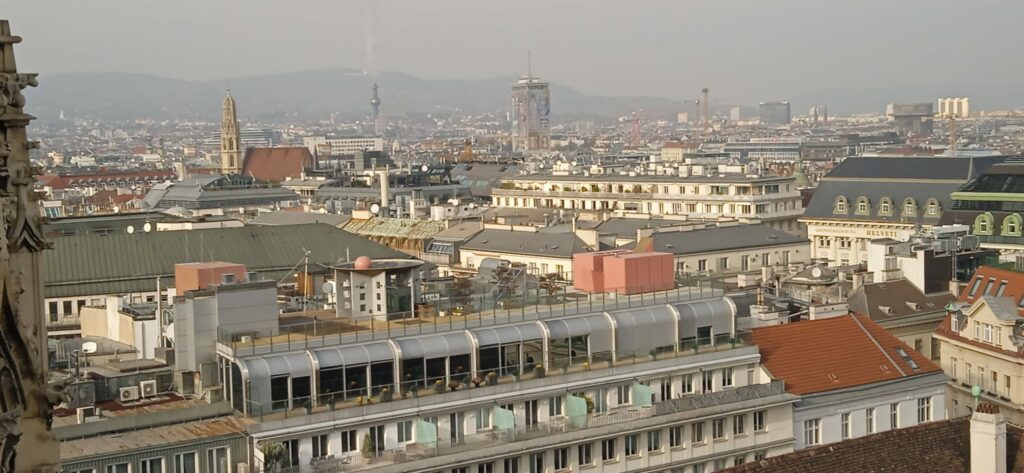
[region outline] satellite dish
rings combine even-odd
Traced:
[[[335,282],[333,281],[326,281],[322,286],[322,292],[326,294],[333,294],[335,291]]]
[[[816,278],[820,278],[822,275],[822,271],[820,267],[814,267],[811,272],[812,276]]]
[[[371,213],[376,214],[378,214],[379,213],[381,208],[379,204],[373,203],[370,208]]]
[[[97,352],[98,347],[96,342],[87,341],[82,344],[81,349],[83,353],[90,354]]]
[[[430,171],[429,170],[429,166],[425,164],[421,166],[421,171],[424,172]]]
[[[126,231],[128,234],[132,234],[136,231],[135,230],[134,226],[129,225],[126,229]]]
[[[457,206],[460,204],[460,200],[456,198],[453,198],[448,200],[448,203],[453,206]]]
[[[152,226],[150,222],[146,222],[143,227],[143,231],[148,233],[152,231]]]

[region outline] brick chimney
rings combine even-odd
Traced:
[[[980,403],[970,419],[970,447],[971,473],[1007,473],[1006,420],[999,411],[998,407],[988,403]]]

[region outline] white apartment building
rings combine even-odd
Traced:
[[[493,204],[500,207],[569,209],[583,211],[601,211],[673,216],[684,216],[689,219],[736,220],[742,223],[764,223],[778,229],[794,233],[799,232],[797,218],[803,214],[801,197],[792,176],[774,176],[754,177],[737,173],[708,176],[704,175],[566,175],[538,174],[502,179],[502,186],[491,191]]]
[[[384,151],[384,143],[382,137],[337,137],[314,136],[303,138],[304,144],[314,156],[323,156],[322,151],[326,148],[329,152],[328,156],[350,155],[362,151]]]
[[[793,451],[792,395],[761,369],[759,350],[735,329],[735,304],[723,296],[603,312],[497,321],[498,326],[466,321],[434,326],[438,333],[388,337],[321,334],[296,344],[297,338],[243,341],[229,334],[217,345],[229,400],[256,423],[248,429],[255,446],[256,470],[261,468],[265,446],[280,442],[297,471],[355,471],[475,473],[620,472],[656,469],[704,473]]]

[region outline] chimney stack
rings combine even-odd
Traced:
[[[1006,420],[999,411],[998,407],[991,404],[982,402],[977,407],[970,420],[970,473],[1007,473]]]

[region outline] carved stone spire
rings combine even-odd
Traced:
[[[240,133],[236,113],[235,102],[228,89],[223,104],[223,113],[221,131],[221,173],[225,175],[239,173],[241,166]]]
[[[31,165],[28,151],[38,145],[27,140],[25,128],[34,117],[24,113],[25,99],[20,90],[37,85],[36,74],[20,74],[16,69],[13,46],[21,41],[20,37],[12,36],[7,20],[0,20],[0,411],[0,473],[15,472],[53,472],[59,469],[59,448],[49,429],[52,418],[52,405],[59,400],[58,392],[47,384],[47,360],[40,255],[47,246],[39,227],[41,215],[33,185],[38,170]]]

